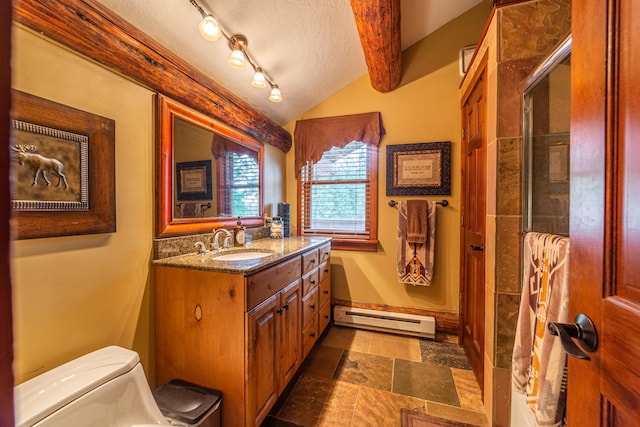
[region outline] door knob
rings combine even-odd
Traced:
[[[474,251],[483,251],[484,247],[482,245],[478,246],[474,245],[470,245],[470,249]]]
[[[584,351],[593,352],[597,348],[598,342],[597,333],[594,325],[590,318],[581,313],[576,315],[573,324],[559,323],[550,322],[548,325],[548,330],[550,334],[560,337],[561,343],[564,349],[570,356],[585,360],[590,360],[590,357]],[[574,338],[579,342],[582,348],[575,344]]]

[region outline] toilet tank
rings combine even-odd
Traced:
[[[85,355],[42,374],[15,387],[14,392],[16,419],[16,426],[31,426],[37,423],[38,426],[72,426],[119,427],[143,424],[168,424],[157,407],[147,381],[137,353],[117,346],[109,346]]]

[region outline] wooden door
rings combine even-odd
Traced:
[[[257,307],[247,313],[248,326],[247,387],[247,401],[246,406],[247,410],[246,425],[259,425],[266,416],[278,397],[278,382],[280,361],[279,326],[280,316],[277,312],[280,308],[280,295],[276,294],[269,298]]]
[[[279,312],[281,316],[281,348],[282,360],[281,377],[279,383],[279,392],[281,392],[291,379],[300,365],[302,350],[301,305],[301,289],[300,280],[291,284],[281,291],[281,307]]]
[[[486,182],[485,152],[486,142],[485,132],[486,108],[486,59],[480,66],[471,90],[463,99],[462,109],[463,149],[462,169],[463,181],[463,193],[461,255],[460,330],[459,337],[481,389],[483,389],[484,357],[485,264],[484,249],[486,207],[485,206]]]
[[[640,168],[637,163],[640,156],[640,88],[635,78],[640,61],[640,3],[636,0],[592,0],[572,9],[573,44],[572,57],[571,194],[570,319],[577,313],[584,313],[593,320],[599,337],[599,346],[590,356],[590,360],[569,359],[567,417],[569,426],[637,426],[640,421],[640,277],[640,263],[636,260],[640,252]]]

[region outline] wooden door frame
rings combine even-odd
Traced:
[[[0,170],[5,171],[1,174],[0,187],[0,254],[0,397],[0,426],[14,426],[14,421],[13,389],[14,385],[13,366],[12,298],[9,249],[10,243],[10,202],[9,171],[10,163],[8,149],[2,149],[0,156]],[[0,137],[4,143],[2,147],[8,147],[10,136],[11,72],[11,34],[12,0],[0,2],[0,118]]]
[[[458,335],[459,345],[463,345],[463,330],[465,326],[463,309],[466,296],[468,292],[466,285],[466,242],[464,218],[468,218],[468,209],[464,195],[466,192],[466,161],[465,138],[468,137],[464,135],[461,139],[461,195],[461,216],[460,233],[461,237],[460,242],[460,282],[459,303],[460,317]],[[487,90],[486,88],[488,76],[488,54],[485,53],[474,73],[470,81],[474,83],[468,85],[461,99],[461,111],[464,111],[464,106],[469,97],[476,87],[476,82],[482,77],[485,87],[484,92],[486,101]],[[481,355],[481,372],[475,373],[482,392],[484,401],[484,342]],[[484,196],[485,210],[485,239],[486,237],[486,197],[487,193],[486,184],[487,180],[486,155],[486,129],[487,123],[485,114],[485,121],[483,129],[485,134],[484,137],[485,163],[484,167],[485,173],[485,192]],[[465,117],[461,114],[461,126],[463,133],[465,130]],[[486,339],[486,330],[483,325],[483,331]],[[482,291],[486,293],[484,285]],[[485,306],[481,308],[485,313]],[[485,266],[485,279],[486,277],[486,264]],[[486,300],[484,304],[486,307]]]

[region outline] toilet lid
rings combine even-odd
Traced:
[[[139,363],[139,357],[137,353],[117,346],[109,346],[80,357],[42,374],[15,387],[14,391],[16,426],[30,426],[58,410],[62,407],[110,380],[131,370]]]

